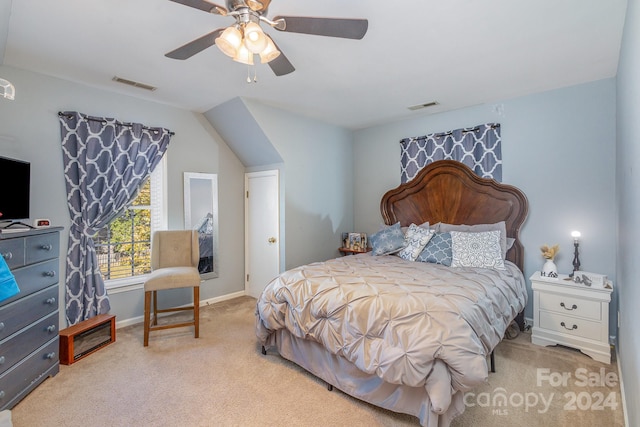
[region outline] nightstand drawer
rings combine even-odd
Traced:
[[[551,293],[541,293],[539,296],[539,309],[557,313],[561,315],[568,314],[572,316],[582,317],[588,319],[599,321],[601,320],[601,304],[600,302],[569,295],[563,295]]]
[[[540,326],[541,328],[566,334],[594,340],[601,340],[601,323],[571,316],[548,312],[544,311],[540,311],[539,316]]]

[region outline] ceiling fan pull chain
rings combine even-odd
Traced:
[[[255,66],[253,66],[254,71],[254,75],[253,82],[256,83],[257,83],[257,71]]]
[[[249,85],[252,81],[250,75],[250,65],[247,65],[247,80],[246,80]]]

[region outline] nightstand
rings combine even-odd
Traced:
[[[609,364],[611,357],[611,351],[608,338],[609,328],[609,305],[612,289],[594,285],[590,287],[566,279],[568,275],[561,275],[557,278],[542,277],[539,271],[530,276],[534,297],[534,322],[532,334],[532,343],[543,346],[560,344],[578,349],[596,360]],[[612,287],[612,283],[607,281],[608,285]]]

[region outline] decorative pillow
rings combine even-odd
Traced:
[[[378,232],[371,235],[369,239],[372,247],[371,255],[383,255],[395,253],[405,247],[405,238],[400,226],[400,222],[399,222],[391,226],[386,227]]]
[[[422,251],[434,234],[433,230],[422,228],[412,223],[409,227],[405,236],[405,247],[396,255],[406,260],[415,261],[417,257]]]
[[[492,231],[496,230],[500,231],[500,243],[502,258],[506,258],[507,249],[514,245],[512,240],[510,246],[507,245],[506,225],[505,221],[501,221],[494,224],[460,225],[456,225],[444,223],[440,223],[436,224],[436,231],[445,232],[457,231],[462,232],[477,232]]]
[[[440,232],[436,232],[416,259],[416,261],[440,264],[447,266],[451,266],[452,260],[452,245],[451,234],[447,232],[442,233]]]
[[[502,256],[500,241],[500,231],[494,230],[495,231],[475,232],[465,232],[451,231],[452,245],[452,267],[472,267],[487,268],[499,270],[506,270]]]

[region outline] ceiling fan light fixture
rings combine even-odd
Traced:
[[[235,58],[237,54],[243,43],[242,34],[235,26],[231,26],[226,28],[219,37],[215,39],[215,43],[218,48],[226,55],[232,58]]]
[[[253,56],[255,55],[245,47],[244,44],[241,44],[237,51],[236,55],[233,58],[233,60],[247,65],[254,65]]]
[[[6,99],[11,100],[15,100],[15,88],[13,84],[8,81],[4,79],[0,78],[0,96],[1,96]]]
[[[262,64],[267,63],[277,58],[281,53],[276,47],[274,42],[270,37],[266,36],[267,40],[267,45],[264,50],[259,53]]]
[[[254,22],[249,22],[244,29],[244,43],[247,49],[251,51],[252,53],[257,54],[264,50],[268,44],[266,35],[258,24]]]

